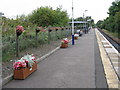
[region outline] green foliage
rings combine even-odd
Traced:
[[[101,20],[100,20],[95,24],[100,28],[102,28],[103,21]]]
[[[4,32],[3,31],[2,38],[2,46],[3,44],[2,51],[2,60],[5,61],[11,60],[12,58],[16,57],[16,36],[14,28],[10,28],[8,31]],[[36,38],[35,27],[28,27],[30,28],[26,28],[25,32],[22,33],[19,37],[19,51],[22,52],[26,52],[27,48],[28,49],[36,48]],[[50,41],[55,41],[59,39],[61,39],[67,37],[67,33],[68,34],[69,34],[68,36],[70,36],[71,31],[69,30],[70,31],[62,30],[64,31],[58,30],[59,31],[52,30],[52,32],[50,32]],[[44,32],[39,32],[38,35],[38,46],[40,45],[47,44],[48,42],[48,31]]]
[[[40,7],[32,12],[32,14],[27,15],[29,16],[21,15],[16,17],[16,19],[11,19],[4,17],[2,17],[2,23],[1,22],[0,24],[2,24],[2,56],[2,60],[5,61],[9,60],[15,57],[16,57],[16,31],[15,33],[16,26],[21,25],[24,27],[25,31],[22,35],[19,36],[19,51],[22,52],[26,52],[26,50],[31,48],[31,49],[36,47],[36,37],[35,28],[38,26],[42,26],[47,28],[49,26],[67,26],[68,24],[69,19],[66,11],[63,11],[62,8],[58,8],[55,10],[54,10],[50,7]],[[44,32],[39,32],[38,35],[38,46],[43,44],[47,44],[48,42],[48,40],[53,41],[51,40],[56,40],[61,39],[67,36],[67,34],[71,35],[71,31],[69,30],[70,31],[62,30],[64,31],[59,30],[57,31],[53,30],[55,31],[50,32],[51,39],[50,40],[48,36],[48,31]]]
[[[112,2],[112,5],[109,9],[108,15],[109,14],[111,16],[115,16],[117,11],[118,13],[120,10],[120,1],[118,2]]]
[[[33,23],[38,25],[39,26],[43,26],[43,27],[51,25],[52,26],[63,26],[67,25],[67,23],[69,20],[69,18],[66,11],[62,11],[62,8],[58,8],[55,10],[54,10],[50,7],[41,7],[37,9],[32,12],[33,13],[28,16],[30,21]]]
[[[115,16],[115,22],[116,26],[115,24],[115,30],[117,31],[114,31],[120,33],[120,12],[117,12]]]
[[[113,6],[110,6],[108,14],[109,14],[109,18],[108,16],[104,21],[100,22],[100,21],[97,22],[97,26],[100,28],[105,29],[111,32],[111,33],[115,33],[115,34],[120,32],[120,1],[115,1],[117,2],[113,2],[112,5]]]

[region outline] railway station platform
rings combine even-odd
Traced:
[[[112,56],[114,55],[118,55],[117,51],[114,52],[117,52],[112,54],[108,53],[108,52],[112,52],[114,51],[107,48],[111,47],[107,41],[103,37],[99,32],[97,29],[91,29],[88,34],[85,34],[77,40],[75,40],[75,45],[71,45],[71,43],[70,43],[68,48],[61,48],[59,49],[48,57],[41,61],[40,62],[38,65],[38,67],[37,71],[36,71],[24,80],[13,80],[3,86],[3,90],[4,90],[4,88],[47,88],[119,88],[119,81],[117,71],[118,73],[117,69],[114,68],[112,62],[111,64],[112,59],[110,60],[109,54]],[[112,58],[114,59],[113,62],[116,59],[116,62],[119,62],[116,58]],[[114,63],[116,68],[117,65]]]

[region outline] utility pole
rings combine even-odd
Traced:
[[[74,10],[73,5],[73,0],[72,1],[72,45],[74,45],[74,13],[73,10],[74,12],[73,8]]]

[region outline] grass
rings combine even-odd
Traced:
[[[104,30],[105,32],[112,36],[120,39],[120,35],[117,34],[119,33],[115,33],[114,31],[114,33],[107,30]]]

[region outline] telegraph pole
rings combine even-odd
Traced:
[[[73,8],[74,10],[73,5],[73,0],[72,1],[72,45],[74,45],[74,19]]]

